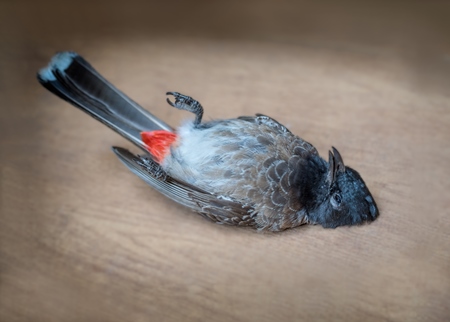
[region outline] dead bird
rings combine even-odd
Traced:
[[[53,93],[84,111],[147,152],[143,155],[135,155],[127,150],[117,147],[112,148],[121,161],[134,173],[165,196],[220,224],[253,227],[260,230],[279,231],[305,224],[319,224],[328,229],[346,225],[356,225],[375,220],[379,213],[373,197],[358,172],[345,165],[339,151],[333,147],[329,153],[328,162],[320,157],[315,147],[294,134],[273,118],[260,114],[232,119],[202,122],[203,108],[199,102],[188,96],[175,92],[166,93],[174,98],[174,102],[168,99],[170,106],[195,113],[195,120],[184,123],[176,130],[147,111],[117,89],[97,72],[85,59],[73,52],[61,52],[54,56],[48,66],[39,71],[38,79],[43,86]]]

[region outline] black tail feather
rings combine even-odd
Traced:
[[[43,69],[38,73],[37,78],[42,85],[54,94],[84,111],[106,125],[138,146],[145,150],[145,146],[140,137],[140,132],[144,131],[159,130],[164,130],[173,131],[171,127],[140,106],[116,88],[98,73],[89,63],[76,53],[70,52],[63,52],[55,55],[47,67]]]

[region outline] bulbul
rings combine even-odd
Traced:
[[[169,198],[220,224],[254,227],[259,230],[279,231],[305,224],[319,224],[327,228],[370,222],[377,218],[379,211],[373,198],[359,173],[345,165],[339,151],[333,147],[329,153],[328,162],[320,157],[314,146],[297,136],[273,118],[260,114],[231,119],[202,122],[203,108],[199,102],[188,96],[175,92],[167,92],[174,100],[166,99],[171,106],[194,113],[196,119],[184,123],[175,130],[138,105],[101,76],[85,59],[73,52],[62,52],[55,55],[47,66],[38,72],[38,79],[43,86],[61,98],[81,109],[117,132],[145,151],[144,155],[136,155],[122,148],[113,147],[113,151],[128,168],[151,186]]]

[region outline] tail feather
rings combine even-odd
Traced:
[[[171,127],[140,106],[116,88],[104,78],[85,60],[79,55],[73,52],[62,52],[55,55],[50,62],[48,66],[40,70],[37,77],[40,83],[51,92],[89,114],[141,148],[146,150],[146,146],[142,140],[140,133],[144,131],[162,130],[173,131]]]

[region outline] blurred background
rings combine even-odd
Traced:
[[[4,1],[0,1],[0,179],[0,321],[287,321],[300,320],[439,321],[449,320],[450,274],[450,197],[450,144],[450,3],[446,1],[133,1]],[[196,97],[205,108],[205,119],[225,118],[262,113],[272,116],[318,148],[323,157],[332,145],[340,150],[345,162],[361,173],[380,207],[381,217],[371,225],[327,230],[317,227],[303,227],[277,234],[259,234],[252,231],[215,225],[162,197],[127,171],[109,150],[113,144],[136,150],[119,136],[41,88],[35,76],[56,51],[73,50],[84,56],[99,72],[135,100],[174,127],[190,115],[167,106],[164,92],[177,91]]]

